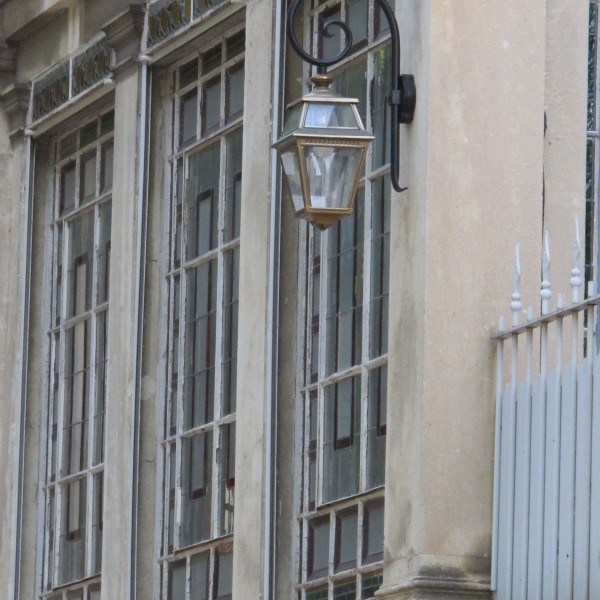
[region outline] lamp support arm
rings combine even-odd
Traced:
[[[391,38],[391,76],[392,88],[387,99],[390,106],[390,123],[391,127],[390,144],[391,180],[393,188],[399,192],[404,191],[399,182],[399,123],[412,123],[416,102],[416,88],[413,74],[400,74],[400,37],[398,25],[394,12],[387,0],[375,0],[388,20]],[[318,73],[325,73],[327,68],[336,64],[345,58],[350,52],[352,45],[352,34],[347,24],[342,21],[329,19],[322,26],[319,33],[325,37],[331,37],[333,29],[338,28],[345,34],[345,47],[335,56],[327,58],[318,58],[305,51],[295,34],[294,27],[294,19],[298,8],[303,0],[291,0],[287,16],[287,31],[290,42],[294,50],[304,61],[317,67]]]

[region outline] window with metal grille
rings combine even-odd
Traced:
[[[316,32],[320,23],[332,18],[347,21],[353,33],[353,53],[332,73],[336,92],[358,98],[362,122],[377,136],[369,151],[353,214],[324,232],[308,226],[301,228],[300,271],[305,298],[300,321],[307,332],[303,344],[303,371],[298,377],[298,396],[304,408],[301,508],[297,518],[300,553],[298,592],[300,600],[372,599],[382,580],[387,377],[387,333],[388,325],[390,193],[386,94],[389,90],[389,32],[373,0],[345,0],[319,3],[309,13],[314,54],[334,55],[343,47],[343,34],[319,39]],[[294,71],[293,56],[288,74],[287,97],[300,95],[289,78]]]
[[[232,598],[233,522],[235,487],[235,434],[240,207],[241,195],[242,123],[245,43],[243,30],[230,29],[225,36],[175,66],[172,71],[172,155],[169,161],[171,176],[171,219],[169,265],[167,277],[169,292],[168,359],[164,432],[162,444],[164,467],[162,550],[162,598],[173,600]]]
[[[64,600],[74,598],[99,599],[103,526],[104,416],[105,412],[109,283],[111,252],[111,208],[114,112],[107,112],[74,131],[59,137],[53,145],[55,156],[54,196],[50,228],[52,240],[52,304],[49,331],[49,384],[47,392],[47,439],[44,496],[45,501],[44,558],[41,598]]]

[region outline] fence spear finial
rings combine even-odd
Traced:
[[[542,278],[540,295],[542,300],[542,315],[548,314],[549,310],[549,301],[552,296],[550,277],[550,266],[551,262],[550,258],[549,239],[548,230],[545,231],[542,264]]]
[[[520,261],[520,246],[517,242],[515,253],[516,253],[515,260],[515,264],[513,272],[513,287],[512,300],[510,307],[513,314],[513,326],[519,325],[519,313],[522,308],[520,289],[521,270]]]
[[[570,284],[572,288],[572,301],[575,305],[579,300],[579,288],[582,284],[581,273],[579,266],[581,250],[579,226],[577,216],[575,219],[575,235],[572,250],[572,257],[573,267],[571,270]]]

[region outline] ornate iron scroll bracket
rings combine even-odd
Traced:
[[[412,122],[416,104],[416,87],[413,74],[400,74],[400,36],[397,21],[393,10],[386,0],[375,0],[385,15],[388,22],[391,36],[391,80],[393,86],[388,96],[390,111],[391,134],[390,139],[391,181],[395,190],[399,192],[406,190],[399,183],[399,123],[407,124]],[[352,34],[347,24],[338,20],[326,20],[320,28],[319,35],[326,37],[331,37],[335,28],[341,29],[345,38],[344,48],[339,53],[332,57],[316,57],[305,51],[295,34],[294,27],[294,21],[297,10],[303,0],[292,0],[287,17],[287,33],[291,44],[295,51],[304,61],[317,67],[318,73],[325,74],[328,67],[335,65],[346,57],[350,52],[352,45]]]

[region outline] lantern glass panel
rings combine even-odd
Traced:
[[[297,150],[293,147],[292,149],[281,153],[281,158],[285,177],[288,183],[290,193],[293,203],[294,209],[297,213],[304,208],[300,171]]]
[[[308,105],[305,122],[305,127],[318,128],[349,128],[358,129],[360,128],[357,122],[356,116],[351,104],[347,103],[337,104],[331,104],[315,102]]]
[[[290,133],[294,130],[298,128],[302,111],[303,104],[297,104],[290,109],[285,119],[283,128],[282,133],[282,137]]]
[[[355,184],[359,175],[358,171],[361,161],[362,147],[358,146],[351,147],[308,146],[304,147],[304,158],[306,165],[312,208],[345,209],[352,205]]]

